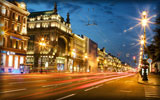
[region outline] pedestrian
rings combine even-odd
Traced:
[[[158,75],[158,67],[157,62],[154,67],[155,67],[156,72]]]

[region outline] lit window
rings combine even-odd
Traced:
[[[39,16],[38,15],[37,20],[40,20],[42,18]]]
[[[18,69],[18,56],[15,56],[14,67],[16,69]]]
[[[38,28],[40,28],[40,23],[37,23],[36,26]]]
[[[45,28],[47,28],[48,27],[48,23],[44,23],[41,25]]]
[[[20,57],[20,64],[24,64],[24,57]]]
[[[6,15],[4,14],[6,14],[6,9],[3,5],[2,8],[2,14]]]
[[[9,55],[9,59],[8,64],[10,67],[13,65],[13,56],[11,55]]]
[[[52,22],[51,25],[51,27],[55,27],[56,25],[56,23]]]

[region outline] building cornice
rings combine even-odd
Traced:
[[[27,11],[26,11],[19,7],[5,0],[0,0],[0,3],[4,4],[4,5],[17,11],[21,13],[26,15],[27,17],[30,13]]]

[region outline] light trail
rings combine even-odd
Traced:
[[[1,93],[8,93],[21,91],[28,90],[25,88],[21,89],[11,90],[0,92]]]
[[[108,79],[106,79],[99,81],[91,83],[86,82],[84,82],[89,84],[82,85],[71,89],[59,91],[55,93],[50,93],[42,95],[44,96],[39,96],[36,98],[41,98],[49,96],[51,96],[63,93],[67,92],[72,91],[83,89],[89,87],[97,85],[105,82],[113,80],[127,77],[132,76],[135,74],[130,74],[125,76],[113,77],[112,79],[112,77]],[[73,87],[73,86],[72,85],[72,87]]]
[[[96,79],[92,78],[89,78],[93,80],[84,81],[86,82],[76,83],[69,85],[58,88],[46,90],[42,92],[39,92],[27,95],[23,96],[13,99],[14,100],[21,99],[19,98],[24,98],[28,97],[37,96],[37,98],[41,98],[50,94],[45,94],[43,93],[56,92],[51,94],[54,95],[61,93],[65,93],[64,92],[69,90],[65,90],[57,92],[56,91],[71,87],[83,84],[91,82],[97,81],[103,78],[111,78],[115,76],[115,77],[119,75],[114,75],[112,76],[104,76],[106,77],[102,76],[104,77],[100,76],[102,77],[97,77]],[[41,95],[42,94],[44,95]]]

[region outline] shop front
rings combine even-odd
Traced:
[[[62,72],[66,71],[67,65],[67,59],[64,57],[58,57],[56,58],[57,70],[58,72]]]
[[[20,64],[24,64],[25,55],[24,54],[14,53],[16,52],[4,51],[0,51],[1,52],[0,55],[1,56],[0,59],[1,62],[0,63],[1,64],[0,67],[0,73],[6,73],[4,72],[9,73],[19,73]]]

